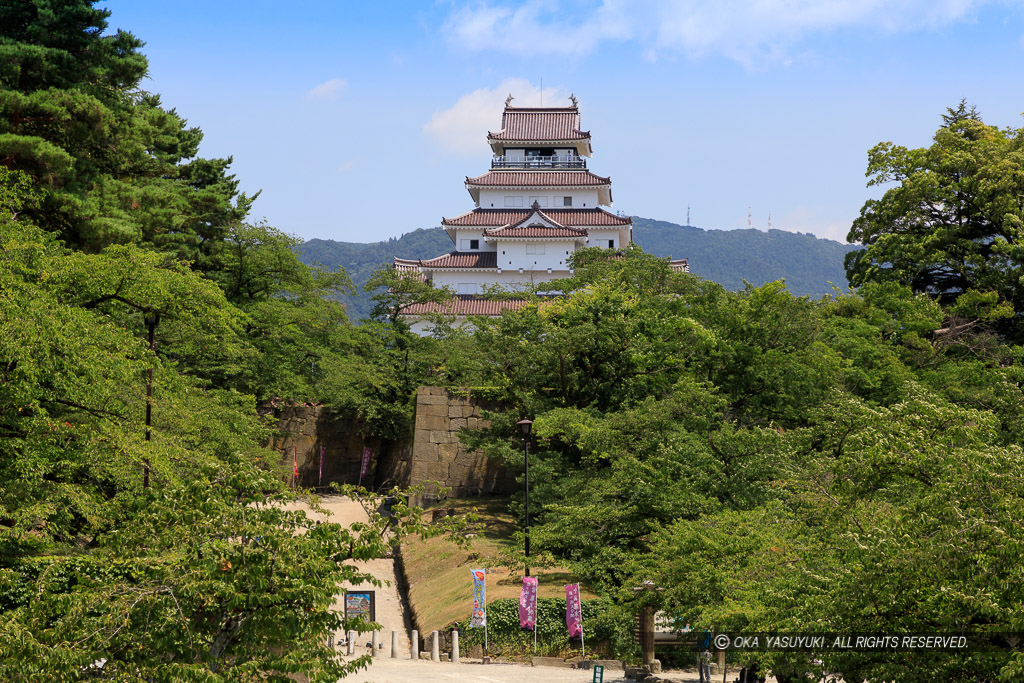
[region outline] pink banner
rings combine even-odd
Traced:
[[[519,618],[521,628],[534,630],[536,622],[536,607],[538,584],[538,579],[535,577],[524,577],[519,604]]]
[[[566,623],[570,637],[582,636],[582,617],[579,590],[579,584],[565,585],[566,595]]]
[[[362,480],[365,476],[371,456],[371,449],[368,447],[364,447],[362,461],[361,465],[360,480],[360,485]]]

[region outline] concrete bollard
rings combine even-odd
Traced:
[[[440,662],[439,647],[439,632],[435,630],[432,632],[431,651],[431,661],[436,662]]]
[[[415,661],[419,659],[419,640],[418,631],[414,629],[411,632],[411,659]]]
[[[399,658],[399,654],[398,635],[396,630],[392,630],[391,635],[391,658]]]
[[[378,645],[379,645],[379,631],[373,631],[371,641],[372,657],[379,657],[380,653]]]
[[[355,655],[355,644],[356,632],[352,630],[347,632],[346,645],[346,655]]]
[[[459,663],[460,656],[459,645],[459,633],[457,630],[453,630],[451,634],[451,662],[456,664]]]

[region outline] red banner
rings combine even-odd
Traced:
[[[566,595],[566,620],[569,636],[572,637],[582,636],[582,617],[579,590],[579,584],[565,585]]]
[[[536,612],[538,581],[537,577],[524,577],[519,604],[519,618],[521,628],[534,630],[536,622]]]
[[[296,479],[298,478],[297,452],[297,444],[293,451],[293,474]]]

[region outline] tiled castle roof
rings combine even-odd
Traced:
[[[395,257],[394,262],[395,268],[399,270],[412,270],[419,268],[437,269],[442,268],[497,268],[497,252],[463,252],[455,251],[430,259],[402,259]]]
[[[484,236],[489,237],[524,238],[585,238],[588,234],[586,230],[577,228],[540,226],[506,226],[499,228],[494,228],[484,231]]]
[[[553,186],[576,187],[591,187],[607,185],[611,184],[611,179],[607,177],[602,177],[588,171],[531,171],[490,171],[482,175],[466,179],[467,186],[495,187],[548,187]]]
[[[503,310],[516,310],[523,307],[527,302],[521,299],[505,300],[491,300],[470,295],[459,295],[444,303],[425,303],[413,304],[402,311],[402,315],[442,314],[447,315],[474,315],[499,316]]]
[[[442,218],[442,225],[453,227],[499,227],[519,224],[533,214],[532,208],[518,209],[476,209],[453,218]],[[575,227],[606,226],[627,226],[632,224],[630,218],[616,215],[599,208],[588,209],[551,208],[543,210],[544,214],[552,220],[564,226]]]
[[[502,130],[488,133],[488,140],[515,141],[555,141],[588,140],[591,134],[580,130],[580,117],[578,108],[529,108],[505,107],[502,118]]]

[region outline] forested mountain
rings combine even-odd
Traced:
[[[832,284],[844,289],[848,286],[843,264],[845,254],[858,247],[806,234],[775,229],[766,232],[754,229],[730,230],[707,230],[692,226],[683,226],[668,222],[634,216],[634,240],[647,252],[658,256],[688,259],[692,273],[721,284],[731,290],[741,289],[744,280],[758,286],[774,280],[785,279],[788,291],[800,296],[806,295],[817,297],[832,291]]]
[[[844,254],[857,247],[805,234],[776,230],[709,230],[641,217],[634,217],[634,240],[648,253],[658,256],[688,259],[692,273],[716,282],[732,290],[742,289],[744,281],[757,285],[784,278],[787,288],[796,295],[817,297],[832,291],[832,284],[845,289],[847,282],[843,265]],[[319,263],[331,269],[342,267],[348,272],[357,288],[361,288],[375,269],[397,256],[408,258],[430,258],[452,250],[452,242],[441,228],[419,229],[395,239],[373,243],[360,243],[315,239],[304,243],[298,249],[302,261],[308,264]],[[371,308],[365,292],[344,298],[350,317],[354,320],[366,318]]]

